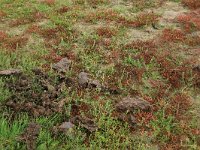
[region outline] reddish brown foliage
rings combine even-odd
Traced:
[[[166,143],[161,145],[160,148],[160,149],[165,150],[185,150],[187,149],[183,148],[183,146],[181,146],[183,142],[183,138],[182,140],[180,135],[176,135],[167,133],[164,134],[168,134],[169,141]]]
[[[4,11],[0,11],[0,19],[6,16],[7,15]]]
[[[111,9],[107,9],[109,10],[98,10],[97,12],[93,12],[91,13],[87,16],[86,16],[85,20],[87,21],[100,20],[112,21],[116,21],[122,18],[125,18],[121,16],[120,17],[119,13],[118,13],[115,11]]]
[[[48,29],[41,29],[39,33],[41,34],[39,35],[41,35],[45,38],[51,39],[52,38],[56,38],[59,33],[59,30],[61,29],[57,28],[52,28]]]
[[[164,77],[168,79],[169,83],[173,86],[171,87],[179,88],[181,85],[181,75],[183,75],[179,73],[181,72],[174,70],[170,70],[172,71],[165,71],[163,74]]]
[[[87,45],[87,47],[88,45],[90,50],[92,48],[93,49],[97,47],[97,45],[98,47],[100,43],[100,39],[87,38],[85,41]]]
[[[194,80],[193,78],[194,85],[195,87],[200,88],[200,65],[198,65],[194,67],[193,70]]]
[[[137,81],[142,82],[142,78],[145,71],[145,69],[143,68],[135,68],[134,71],[134,73],[136,76]]]
[[[44,29],[40,29],[38,33],[39,34],[45,39],[45,46],[47,47],[51,47],[51,48],[55,45],[60,45],[58,44],[62,41],[60,40],[67,38],[66,32],[65,32],[64,28],[60,27],[55,27],[57,28]]]
[[[170,104],[168,108],[168,112],[171,113],[177,117],[178,117],[185,112],[187,111],[185,110],[188,110],[192,103],[191,99],[188,95],[181,93],[180,93],[176,95],[171,99]]]
[[[117,69],[119,70],[120,69],[121,69],[118,73],[121,71],[127,72],[126,73],[126,78],[124,80],[124,85],[128,85],[128,81],[130,84],[132,80],[135,79],[135,81],[140,82],[142,82],[142,78],[144,73],[145,73],[145,68],[134,68],[131,66],[115,66],[117,67],[121,67]]]
[[[24,132],[24,133],[21,134],[19,138],[19,140],[24,142],[24,144],[25,142],[27,146],[26,146],[28,150],[36,149],[36,144],[37,138],[39,135],[41,127],[39,124],[34,123],[30,123]]]
[[[150,25],[154,24],[158,22],[159,16],[156,14],[152,12],[150,13],[142,13],[135,17],[137,18],[133,21],[127,21],[127,24],[134,27],[141,27],[146,25]]]
[[[33,22],[40,21],[42,19],[47,18],[46,15],[38,11],[33,12],[30,16],[28,16],[20,18],[17,19],[10,22],[9,24],[11,27],[15,27],[16,26],[28,24]]]
[[[149,82],[153,88],[159,88],[159,89],[165,86],[165,84],[161,81],[159,80],[155,80],[149,79]]]
[[[57,10],[58,13],[62,14],[69,11],[71,9],[69,7],[65,6],[64,6]]]
[[[180,65],[182,66],[177,66],[177,65],[173,63],[175,60],[173,62],[173,57],[171,61],[170,59],[171,58],[169,58],[165,57],[167,58],[161,57],[163,58],[157,58],[157,61],[160,65],[161,71],[162,76],[167,79],[168,79],[168,81],[174,89],[175,88],[179,88],[182,84],[182,82],[187,82],[188,79],[191,78],[191,74],[190,69],[191,71],[190,64],[187,63],[185,64]]]
[[[145,126],[151,122],[149,121],[152,121],[155,117],[153,113],[154,112],[140,112],[135,115],[137,122],[139,122],[143,124],[143,126]]]
[[[55,4],[55,0],[42,0],[42,2],[50,6]]]
[[[89,105],[83,102],[80,102],[80,104],[74,104],[76,103],[72,104],[71,115],[74,116],[81,115],[82,112],[83,114],[83,112],[89,115],[88,112],[89,114],[90,109],[91,109]]]
[[[3,47],[13,50],[17,50],[15,49],[20,48],[24,46],[25,46],[28,41],[28,37],[23,35],[19,36],[9,37],[8,36],[5,32],[1,31],[0,32],[0,45],[1,43]]]
[[[5,41],[8,37],[8,36],[4,31],[0,31],[0,42],[1,42]]]
[[[147,49],[140,52],[140,53],[135,56],[134,55],[134,59],[140,59],[144,60],[145,64],[149,64],[154,56],[155,56],[157,51],[155,50]]]
[[[200,44],[200,36],[188,36],[185,41],[186,44],[190,46],[199,46]]]
[[[189,13],[185,13],[180,15],[176,18],[177,21],[182,24],[185,31],[186,32],[192,32],[200,30],[200,10],[195,10],[197,11],[193,11]]]
[[[182,0],[182,3],[186,6],[192,9],[195,9],[200,8],[200,1],[198,0]]]
[[[75,30],[70,30],[70,31],[65,28],[61,26],[56,26],[58,27],[47,29],[41,29],[39,32],[39,34],[43,36],[43,37],[47,39],[51,39],[60,40],[58,39],[69,40],[67,41],[74,39],[72,38],[76,38],[78,35],[80,33]]]
[[[113,21],[122,25],[134,27],[141,27],[141,26],[154,24],[158,22],[159,16],[156,14],[152,12],[153,13],[142,13],[137,16],[136,17],[134,20],[130,20],[125,17],[121,15],[117,12],[111,9],[107,9],[109,10],[100,10],[94,13],[90,13],[85,19],[86,21],[103,20],[110,22]]]
[[[111,1],[109,0],[88,0],[88,3],[94,7],[100,4],[110,3],[109,2]]]
[[[15,49],[20,48],[26,45],[28,41],[28,37],[26,36],[22,36],[24,35],[20,36],[16,36],[9,38],[6,39],[3,43],[3,47],[13,50],[17,50]]]
[[[104,33],[98,33],[103,35],[101,36],[101,37],[97,39],[91,38],[86,39],[85,41],[87,44],[88,50],[87,48],[86,52],[94,51],[93,50],[98,51],[102,48],[100,47],[104,47],[108,49],[110,48],[108,47],[110,47],[112,43],[112,39],[107,37],[107,38],[104,36],[112,36],[110,35],[104,35],[102,34]]]
[[[146,41],[136,40],[138,41],[133,41],[132,43],[125,45],[125,48],[130,49],[145,50],[155,50],[157,47],[154,41],[152,40]]]
[[[97,28],[97,31],[96,31],[98,35],[103,37],[110,38],[115,35],[116,35],[116,32],[114,28],[106,27],[101,27]]]
[[[135,49],[140,50],[140,53],[135,56],[134,59],[142,59],[144,60],[146,64],[150,63],[150,62],[155,55],[157,51],[157,47],[158,47],[154,41],[152,40],[146,41],[136,40],[138,41],[133,41],[132,43],[125,45],[125,48],[128,49]]]
[[[51,51],[50,53],[42,57],[43,58],[48,61],[51,62],[57,62],[61,60],[62,58],[62,57],[58,55],[55,51]]]
[[[66,52],[65,54],[62,54],[62,57],[66,57],[70,59],[70,60],[74,60],[75,61],[77,59],[76,54],[72,51],[68,51],[70,52]]]
[[[164,29],[162,34],[161,38],[163,42],[173,42],[184,41],[185,39],[185,35],[181,30],[175,29],[174,30],[170,29]]]
[[[31,20],[38,21],[42,19],[43,19],[47,18],[46,14],[43,13],[38,11],[37,11],[33,12],[33,13],[30,18]]]
[[[132,68],[129,66],[125,66],[120,63],[119,63],[115,65],[115,68],[116,72],[111,76],[106,76],[106,80],[105,78],[107,84],[112,87],[117,89],[118,85],[119,82],[124,86],[127,87],[130,85],[132,85],[134,80],[132,79],[135,78],[136,80],[136,77],[134,73],[135,73],[133,69],[134,68]],[[120,80],[121,81],[119,81],[119,77],[121,77]],[[123,73],[123,77],[122,75]]]
[[[101,40],[101,44],[106,47],[109,47],[111,45],[112,41],[111,39],[107,38],[102,38]]]
[[[122,55],[120,51],[121,50],[113,50],[109,53],[110,54],[106,53],[105,57],[108,62],[108,63],[112,63],[117,62],[121,59],[120,58]]]
[[[35,25],[30,25],[26,31],[26,33],[39,33],[40,31],[41,30],[39,26]]]
[[[11,21],[9,25],[12,27],[18,26],[21,25],[28,24],[32,22],[33,21],[27,18],[20,18],[18,19],[17,19],[13,21]]]

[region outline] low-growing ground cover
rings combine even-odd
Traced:
[[[193,149],[200,149],[200,124],[199,120],[200,100],[200,0],[154,0],[148,1],[140,0],[22,0],[0,0],[0,119],[0,149],[53,149],[133,149],[137,150],[156,149],[168,150]]]

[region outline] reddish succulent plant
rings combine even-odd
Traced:
[[[0,42],[1,42],[5,41],[8,37],[8,36],[4,31],[0,31]]]
[[[106,27],[101,27],[97,28],[97,31],[96,31],[98,35],[103,37],[110,38],[115,35],[116,35],[116,30],[114,28]]]
[[[191,32],[197,31],[200,30],[200,10],[195,10],[197,11],[188,12],[190,13],[185,13],[180,15],[176,18],[177,22],[183,25],[183,29],[184,29],[186,33]]]
[[[161,38],[163,42],[175,42],[184,41],[185,39],[185,35],[181,30],[175,29],[174,30],[170,29],[164,29],[162,33],[162,34]]]
[[[200,1],[198,0],[182,0],[182,3],[186,6],[192,9],[195,9],[200,8]]]

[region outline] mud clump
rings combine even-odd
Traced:
[[[134,98],[126,97],[127,98],[123,98],[122,101],[121,101],[116,105],[116,109],[119,111],[125,112],[126,111],[134,112],[137,108],[138,109],[145,111],[149,110],[151,107],[150,103],[146,101],[139,97]]]
[[[9,70],[4,70],[0,71],[0,76],[8,76],[15,75],[19,75],[23,72],[21,70],[17,69],[7,69]]]
[[[57,63],[53,64],[52,68],[57,71],[61,73],[66,73],[70,68],[71,62],[72,64],[71,60],[67,59],[68,58],[64,58],[62,59]]]
[[[70,122],[63,122],[59,127],[60,130],[65,130],[70,129],[74,127],[74,126],[75,125]]]
[[[69,121],[68,122],[64,122],[59,125],[55,126],[54,126],[52,130],[54,135],[60,135],[58,134],[63,133],[67,135],[68,134],[73,133],[75,126],[74,124]]]
[[[137,123],[136,120],[135,116],[134,116],[137,112],[138,111],[143,111],[145,112],[150,111],[151,107],[151,104],[147,101],[140,97],[130,98],[132,97],[126,97],[121,100],[121,101],[117,103],[115,107],[116,109],[116,114],[115,114],[119,120],[121,120],[127,122],[132,125],[135,125]]]
[[[84,116],[85,117],[80,116],[76,116],[70,119],[74,124],[86,129],[90,132],[94,132],[98,130],[98,126],[95,124],[94,120],[93,120],[89,118]]]
[[[57,10],[58,13],[62,14],[67,12],[71,9],[69,7],[65,6],[64,6]]]
[[[8,78],[6,82],[5,87],[6,88],[13,93],[6,101],[5,104],[6,107],[11,108],[11,110],[15,112],[15,114],[22,112],[27,112],[31,116],[35,117],[42,116],[48,116],[52,115],[56,113],[63,114],[65,111],[65,105],[68,104],[67,99],[62,97],[63,88],[64,89],[71,87],[70,89],[77,89],[81,90],[85,88],[95,89],[97,88],[104,92],[109,92],[114,94],[117,93],[117,90],[108,88],[100,84],[98,80],[94,80],[88,77],[88,74],[83,72],[79,74],[78,81],[72,78],[68,78],[59,73],[65,71],[69,67],[68,61],[61,60],[61,61],[54,65],[56,69],[60,71],[56,76],[51,77],[40,69],[32,69],[33,74],[32,76],[28,76],[20,72],[21,74],[12,78]],[[19,70],[9,70],[2,72],[2,74],[9,75],[19,73]],[[72,107],[74,107],[72,116],[79,115],[78,112],[79,106],[73,104]],[[63,64],[63,62],[67,62],[67,64]],[[83,108],[87,108],[83,104]]]
[[[193,67],[193,71],[194,77],[195,77],[193,82],[194,82],[195,87],[200,88],[200,64],[197,65]]]
[[[27,150],[32,150],[36,149],[36,142],[37,138],[39,135],[40,130],[41,126],[39,124],[35,123],[30,123],[24,132],[25,133],[22,133],[18,139],[23,142],[25,142],[27,146]]]
[[[62,83],[55,84],[52,78],[51,78],[45,73],[38,69],[33,70],[33,71],[35,75],[31,77],[24,75],[18,76],[15,80],[11,79],[4,85],[14,94],[9,98],[7,99],[6,106],[10,108],[15,112],[17,113],[22,112],[26,112],[31,116],[37,117],[38,116],[47,116],[51,115],[55,113],[62,113],[64,110],[64,106],[67,102],[67,100],[65,99],[59,99],[59,95],[60,96],[62,92],[61,85]],[[62,81],[65,82],[65,80]]]
[[[87,88],[94,89],[98,89],[102,92],[108,92],[112,94],[118,94],[121,92],[117,89],[116,89],[105,86],[99,82],[99,81],[95,79],[91,79],[90,76],[91,75],[85,72],[81,72],[80,74],[79,72],[78,79],[78,83],[81,88]]]
[[[0,20],[7,15],[4,11],[0,11]]]

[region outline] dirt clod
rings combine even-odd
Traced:
[[[27,149],[30,150],[35,150],[36,148],[36,141],[40,131],[41,126],[39,124],[35,123],[30,123],[24,132],[24,133],[21,134],[19,138],[19,140],[25,142],[27,146]]]
[[[64,122],[58,127],[61,129],[65,129],[63,130],[69,129],[75,127],[73,126],[75,125],[70,122]]]
[[[78,78],[78,82],[80,86],[86,87],[88,84],[90,80],[88,76],[88,73],[82,72],[80,74],[79,72]]]
[[[98,81],[99,80],[89,78],[90,75],[89,74],[85,72],[81,72],[80,74],[79,72],[78,79],[78,83],[80,87],[84,88],[88,88],[92,89],[95,88],[100,89],[101,92],[108,92],[112,94],[119,94],[120,92],[117,88],[113,88],[106,86],[105,86]]]
[[[56,136],[57,135],[60,133],[62,133],[67,134],[72,132],[74,127],[76,126],[72,123],[70,122],[64,122],[58,126],[54,126],[53,128],[53,132]]]
[[[98,128],[99,127],[95,124],[94,120],[91,119],[86,117],[76,116],[70,119],[72,123],[73,122],[75,125],[79,125],[79,126],[84,128],[88,130],[89,132],[93,132],[97,130]]]
[[[151,104],[147,101],[140,97],[136,97],[132,98],[130,97],[126,97],[124,98],[118,103],[117,103],[115,107],[116,107],[116,112],[114,112],[116,117],[120,120],[128,123],[132,126],[135,127],[136,124],[137,126],[137,120],[135,116],[137,114],[137,110],[143,111],[147,111],[150,110],[151,106]]]
[[[117,118],[121,121],[127,122],[131,125],[133,125],[133,126],[137,124],[136,117],[135,119],[134,115],[129,113],[130,114],[121,113],[117,113]]]
[[[195,66],[194,66],[193,70],[199,72],[200,72],[200,64]]]
[[[0,76],[5,76],[18,75],[22,73],[23,72],[19,69],[7,69],[9,70],[4,70],[0,71]]]
[[[70,62],[72,61],[66,58],[61,59],[58,63],[53,64],[52,68],[57,71],[62,73],[66,73],[69,69],[72,62]]]
[[[139,109],[142,110],[149,110],[151,107],[150,103],[146,101],[142,98],[138,97],[133,98],[129,97],[126,97],[121,100],[123,101],[121,101],[116,105],[116,109],[119,111],[125,112],[126,111],[134,112],[134,111]]]
[[[62,113],[64,110],[64,106],[67,102],[67,100],[65,99],[60,99],[58,98],[62,91],[61,86],[62,83],[57,83],[57,85],[56,86],[53,80],[53,79],[49,77],[46,73],[39,69],[35,69],[32,71],[36,74],[31,77],[30,77],[23,75],[17,77],[17,80],[8,80],[8,81],[5,86],[11,91],[13,92],[13,95],[7,99],[6,106],[10,108],[15,112],[18,113],[23,112],[27,112],[30,116],[34,116],[35,117],[43,115],[43,116],[47,116],[51,115],[55,113]]]
[[[78,82],[81,87],[96,88],[103,88],[103,87],[98,80],[94,80],[88,77],[90,75],[88,73],[82,72],[78,75]]]

